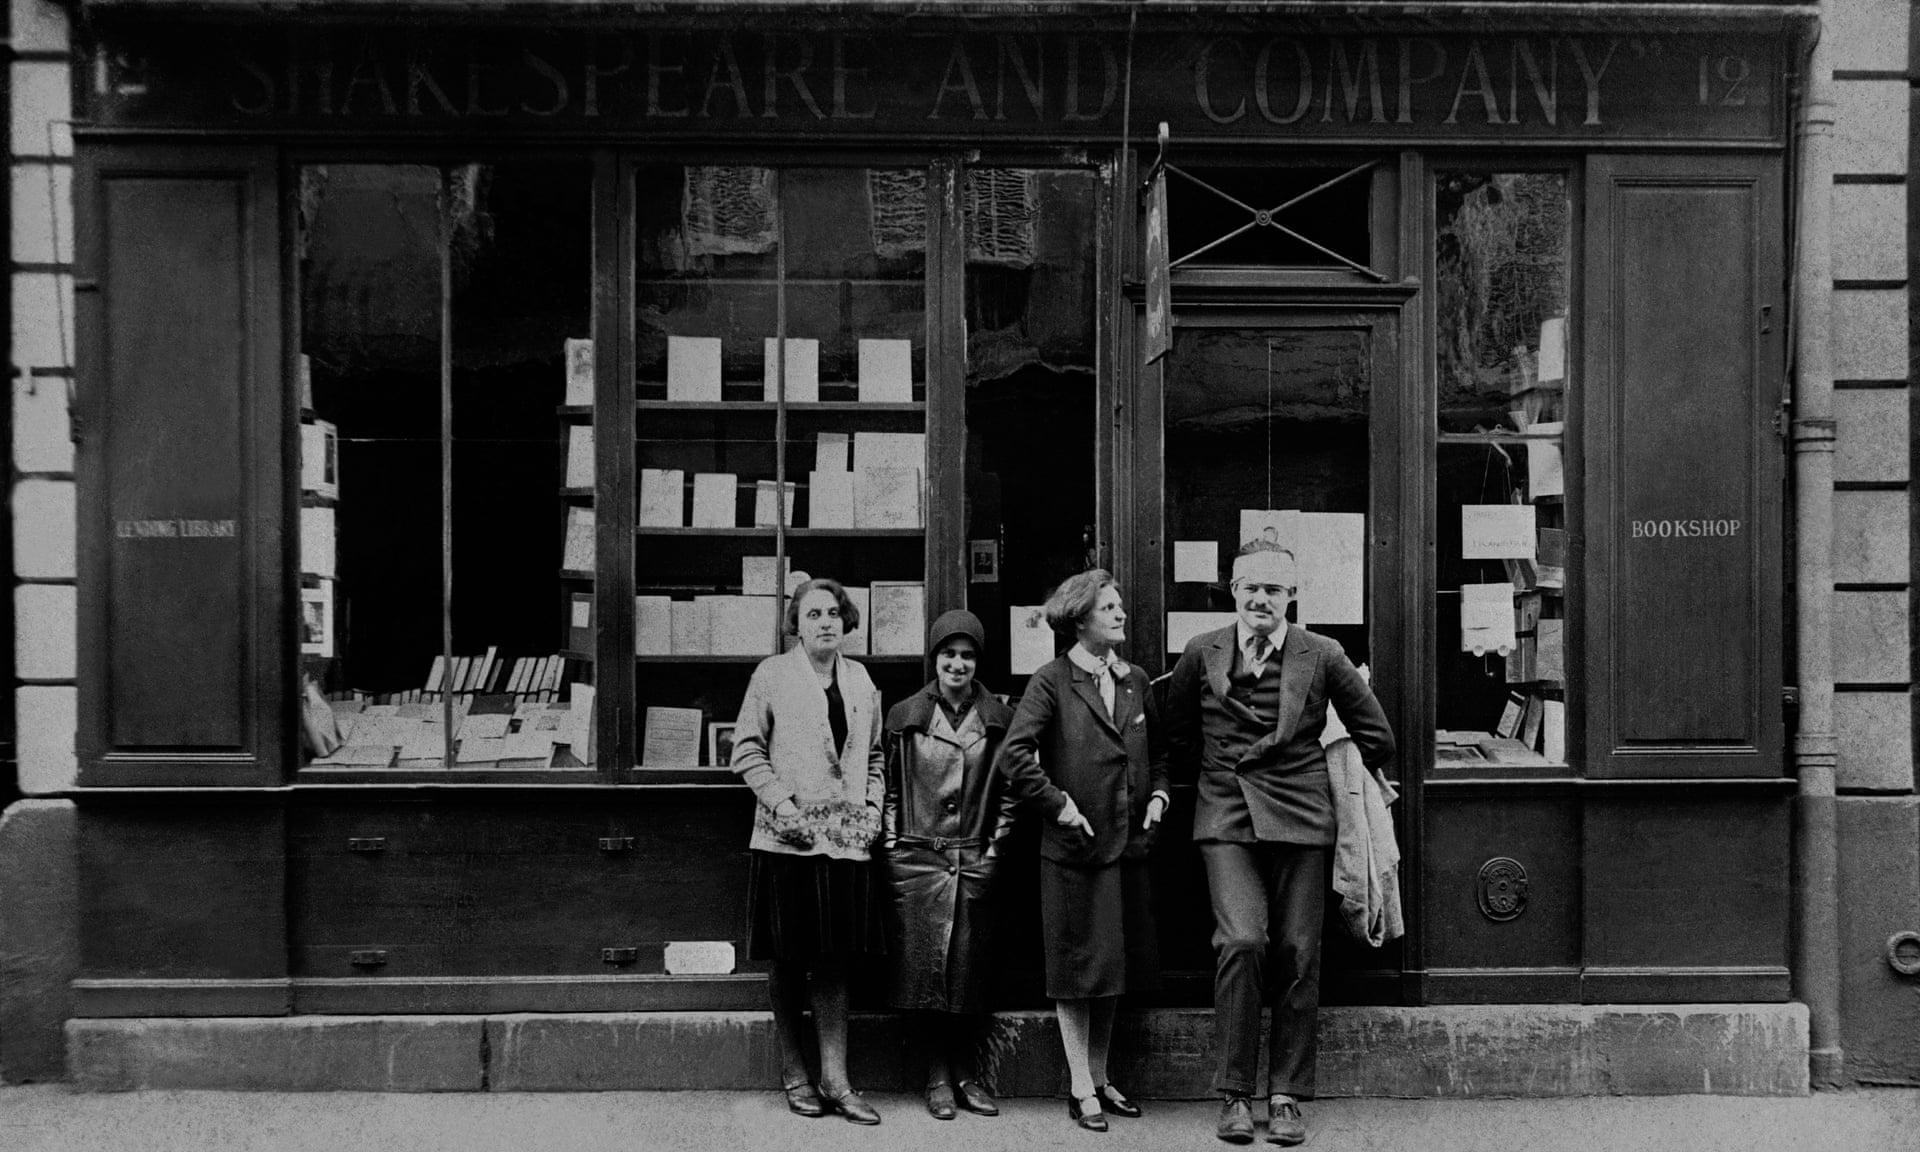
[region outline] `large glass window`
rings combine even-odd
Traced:
[[[781,624],[785,594],[805,574],[846,584],[863,620],[847,645],[891,701],[920,684],[926,616],[927,320],[928,179],[925,170],[646,164],[632,172],[637,209],[634,304],[636,425],[635,544],[635,711],[641,727],[638,766],[648,772],[726,766],[733,724],[752,666],[786,644]]]
[[[1575,594],[1567,515],[1573,484],[1565,460],[1567,402],[1577,361],[1570,353],[1571,211],[1567,176],[1558,172],[1442,171],[1435,179],[1438,390],[1436,762],[1440,768],[1564,765],[1568,758],[1569,598]]]
[[[591,448],[566,414],[569,342],[590,336],[592,183],[586,162],[449,165],[313,164],[300,169],[298,207],[301,395],[301,648],[304,673],[332,702],[345,744],[311,764],[325,770],[549,770],[593,763],[592,665],[575,642],[591,610],[590,589],[561,570],[592,567],[590,533],[583,564],[570,532],[592,484]]]

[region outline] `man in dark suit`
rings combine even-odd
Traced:
[[[1168,746],[1173,765],[1198,785],[1193,835],[1205,862],[1216,925],[1215,1029],[1219,1055],[1213,1087],[1225,1097],[1216,1135],[1229,1142],[1250,1143],[1255,1133],[1251,1105],[1259,1053],[1263,988],[1273,988],[1268,1080],[1268,1141],[1286,1146],[1303,1142],[1307,1133],[1298,1105],[1314,1094],[1321,930],[1336,823],[1321,739],[1331,703],[1370,770],[1393,759],[1394,735],[1366,680],[1333,641],[1286,622],[1286,610],[1299,588],[1294,555],[1269,540],[1244,544],[1233,561],[1231,586],[1238,618],[1233,625],[1190,640],[1172,673],[1167,695]]]

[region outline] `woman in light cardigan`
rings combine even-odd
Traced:
[[[782,1081],[790,1111],[809,1117],[838,1112],[854,1123],[878,1124],[880,1115],[850,1086],[847,1071],[847,961],[856,956],[884,952],[884,932],[870,866],[870,848],[879,836],[885,784],[879,693],[863,668],[839,653],[846,633],[860,626],[858,612],[838,582],[816,578],[800,586],[787,605],[787,627],[799,646],[760,662],[748,684],[735,731],[731,766],[757,794],[750,850],[749,957],[771,961],[769,992],[783,1061]],[[820,1073],[816,1089],[800,1041],[802,1012],[810,1002],[818,1035]]]

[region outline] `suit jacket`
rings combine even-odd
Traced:
[[[1232,710],[1245,707],[1228,696],[1237,647],[1233,625],[1191,639],[1176,665],[1167,688],[1167,738],[1170,760],[1185,779],[1197,779],[1193,840],[1242,842],[1300,840],[1287,793],[1302,786],[1326,788],[1326,759],[1320,742],[1330,703],[1348,729],[1363,762],[1370,770],[1389,763],[1395,755],[1395,737],[1367,682],[1335,641],[1290,624],[1281,652],[1278,722],[1267,736],[1239,749],[1223,749],[1219,734],[1202,731],[1202,695],[1210,692]]]
[[[1123,857],[1144,857],[1159,832],[1141,829],[1152,793],[1168,786],[1163,734],[1146,674],[1135,664],[1115,687],[1114,716],[1108,718],[1094,677],[1062,655],[1039,669],[1030,679],[996,761],[1016,804],[1042,813],[1041,855],[1049,860],[1081,867],[1105,866]],[[1095,831],[1093,836],[1055,822],[1069,795]]]

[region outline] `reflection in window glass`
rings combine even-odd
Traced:
[[[1436,179],[1438,402],[1436,672],[1436,760],[1438,767],[1479,771],[1561,765],[1568,760],[1568,597],[1574,593],[1567,511],[1569,488],[1565,467],[1565,416],[1574,362],[1570,354],[1570,205],[1565,175],[1442,171]]]
[[[312,165],[301,171],[300,230],[302,409],[302,659],[305,672],[332,699],[345,743],[315,766],[352,769],[539,769],[590,764],[592,675],[590,643],[591,583],[561,581],[565,527],[577,508],[591,510],[591,461],[582,499],[562,495],[571,437],[559,409],[567,394],[567,340],[589,336],[590,186],[586,165],[529,164],[441,169],[399,165]],[[451,425],[442,423],[441,349],[453,353]],[[451,545],[452,599],[443,594],[443,558]],[[443,300],[442,263],[450,273],[452,300]],[[450,302],[452,331],[442,326]]]
[[[1566,322],[1569,296],[1570,214],[1566,177],[1559,173],[1505,174],[1445,172],[1436,181],[1437,232],[1436,273],[1441,429],[1447,431],[1519,427],[1517,412],[1534,423],[1561,419],[1566,373]]]
[[[1097,198],[1102,186],[1094,172],[979,167],[965,173],[963,225],[966,256],[967,434],[966,480],[969,551],[968,607],[985,622],[991,635],[1003,635],[1008,607],[1038,605],[1059,581],[1087,566],[1094,521]],[[980,677],[996,692],[1018,694],[1007,644],[988,643]]]

